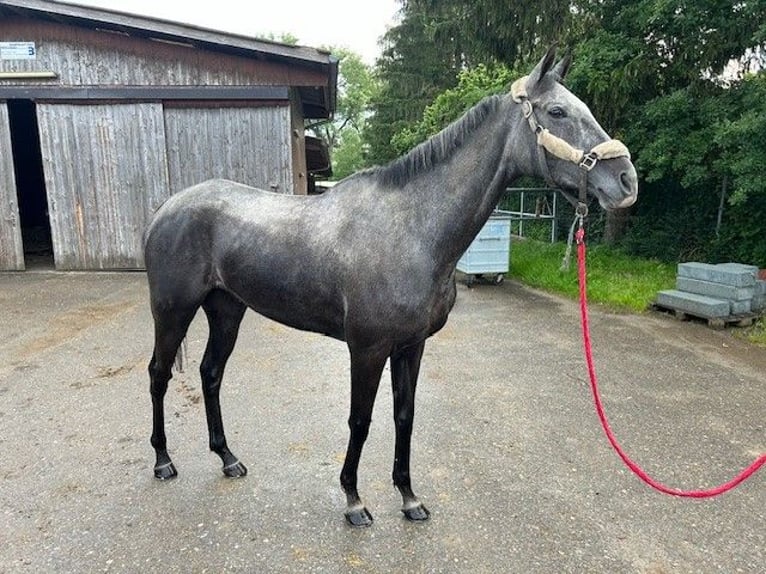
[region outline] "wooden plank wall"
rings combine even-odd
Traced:
[[[25,269],[21,230],[21,226],[18,210],[18,201],[15,181],[13,159],[8,110],[6,102],[0,102],[0,270],[21,270]]]
[[[37,109],[55,260],[57,269],[130,269],[143,267],[143,233],[153,212],[168,196],[168,179],[162,105],[158,103],[144,103],[92,105],[46,104],[39,102]]]
[[[293,193],[291,144],[289,136],[290,111],[286,101],[284,106],[252,107],[172,107],[165,105],[165,129],[170,186],[171,194],[210,178],[225,178],[263,189],[284,193]]]
[[[293,193],[299,195],[306,195],[308,192],[308,174],[306,154],[305,131],[304,129],[305,119],[303,115],[299,96],[296,89],[291,90],[291,120],[290,131],[291,135],[292,161],[291,170],[294,175],[293,189]]]
[[[127,86],[159,86],[276,85],[307,86],[326,85],[328,76],[320,70],[312,70],[290,65],[202,50],[174,43],[138,38],[101,30],[94,30],[19,18],[10,18],[0,26],[0,40],[15,41],[35,41],[37,50],[36,60],[0,60],[0,72],[52,71],[59,75],[55,85],[70,86],[122,85]],[[50,81],[26,81],[25,85],[40,84],[49,85]]]
[[[212,177],[223,177],[261,188],[286,193],[305,193],[305,152],[302,144],[302,123],[299,111],[291,114],[290,102],[224,101],[196,102],[84,102],[46,100],[42,97],[36,101],[56,269],[119,269],[143,267],[142,234],[151,214],[171,193]],[[328,76],[321,68],[221,53],[170,42],[11,16],[0,27],[0,40],[35,41],[37,49],[36,60],[0,61],[0,71],[51,71],[57,74],[56,80],[23,80],[23,86],[77,87],[170,86],[323,86]],[[4,154],[0,119],[0,194],[13,187],[5,182]],[[0,234],[8,232],[4,207],[0,208]],[[1,235],[3,251],[12,243]],[[6,79],[2,86],[22,85]],[[301,133],[294,138],[291,122]],[[301,106],[293,91],[293,106]]]

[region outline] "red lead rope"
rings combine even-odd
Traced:
[[[705,490],[682,490],[668,487],[650,477],[646,472],[625,453],[616,439],[609,424],[600,397],[595,369],[592,354],[587,307],[584,230],[581,226],[576,233],[576,239],[578,247],[578,274],[580,294],[580,305],[585,353],[593,397],[598,415],[605,433],[612,446],[628,468],[647,484],[658,491],[674,496],[696,498],[706,498],[716,496],[732,489],[754,474],[766,461],[766,454],[762,455],[730,481],[713,488]]]

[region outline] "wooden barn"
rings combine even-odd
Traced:
[[[142,235],[152,213],[170,194],[211,177],[224,177],[280,193],[307,194],[312,174],[329,169],[327,148],[304,134],[304,121],[332,118],[336,97],[337,61],[328,52],[245,37],[145,17],[45,0],[0,0],[0,270],[22,270],[38,258],[60,270],[134,269],[143,267]]]

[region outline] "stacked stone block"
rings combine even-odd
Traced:
[[[766,308],[766,281],[758,280],[758,267],[736,263],[710,264],[691,262],[678,264],[678,269],[676,289],[658,292],[656,304],[660,306],[676,310],[695,316],[710,319],[721,319],[764,312]]]

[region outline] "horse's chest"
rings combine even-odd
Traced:
[[[449,280],[445,282],[442,288],[436,292],[431,305],[429,327],[429,336],[440,330],[446,322],[449,314],[454,305],[456,298],[456,287],[453,275]]]
[[[399,294],[393,299],[399,303],[394,306],[394,314],[392,318],[417,338],[425,338],[440,330],[444,325],[455,302],[456,294],[454,279],[450,278],[431,284],[425,289],[405,291],[399,289]]]

